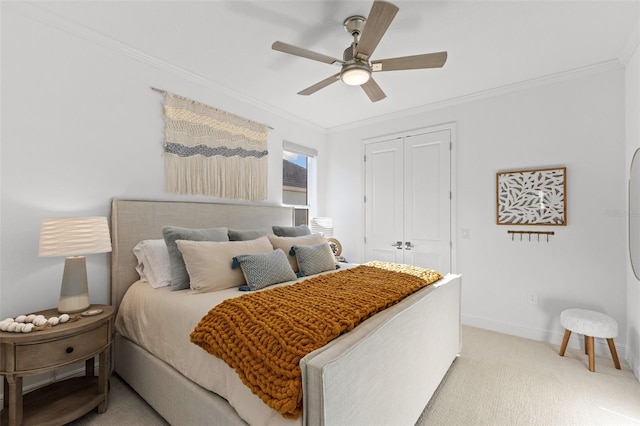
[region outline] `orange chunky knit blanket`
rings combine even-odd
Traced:
[[[404,265],[379,262],[371,262],[363,265],[329,274],[313,277],[293,285],[278,287],[245,295],[227,300],[213,308],[203,317],[190,336],[191,341],[225,362],[235,370],[245,384],[269,406],[279,412],[286,418],[298,418],[302,412],[302,382],[299,361],[306,355],[353,328],[376,313],[397,303],[407,296],[440,279],[442,275],[436,271]]]

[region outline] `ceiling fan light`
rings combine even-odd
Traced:
[[[371,75],[371,71],[365,66],[356,64],[352,64],[352,65],[344,67],[340,75],[341,80],[348,85],[357,86],[361,85],[365,83],[369,80]]]

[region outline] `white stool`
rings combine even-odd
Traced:
[[[589,371],[595,372],[594,337],[606,338],[608,343],[612,358],[616,369],[620,369],[620,365],[614,343],[613,338],[617,337],[618,333],[618,326],[616,321],[612,318],[604,314],[594,311],[579,309],[570,309],[562,311],[560,319],[561,325],[566,329],[559,354],[563,357],[572,331],[584,335],[585,343],[585,351],[588,356],[589,362]]]

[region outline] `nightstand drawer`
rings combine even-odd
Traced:
[[[109,340],[108,331],[108,324],[104,325],[91,331],[59,339],[41,343],[26,345],[16,345],[16,371],[27,371],[54,366],[81,360],[93,353],[97,352],[108,344]]]

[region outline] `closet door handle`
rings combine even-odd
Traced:
[[[395,247],[399,250],[403,249],[402,248],[402,241],[398,241],[390,246]]]
[[[412,245],[411,242],[407,242],[405,243],[406,245],[405,249],[407,250],[411,250],[414,247],[416,247]]]

